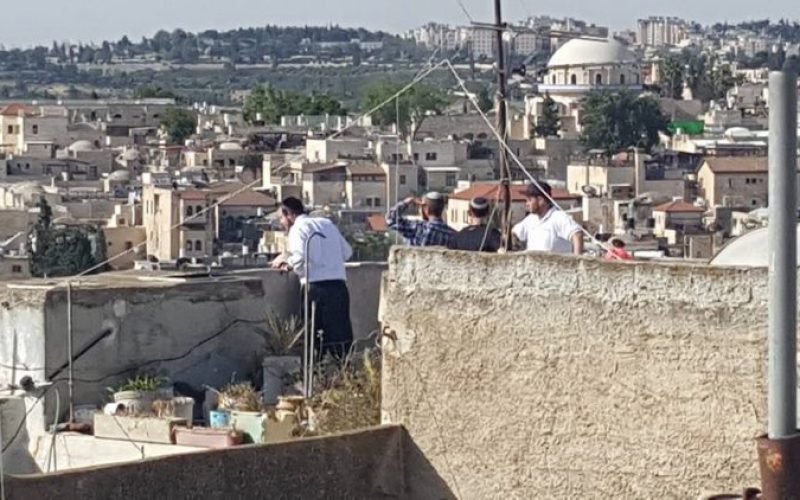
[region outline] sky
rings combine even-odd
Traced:
[[[156,0],[40,0],[11,2],[3,6],[4,27],[0,34],[0,44],[17,47],[38,44],[50,45],[53,40],[89,41],[116,40],[125,35],[137,39],[144,35],[151,35],[160,29],[172,30],[178,28],[193,31],[267,25],[325,25],[332,23],[350,27],[363,27],[400,33],[430,21],[464,25],[469,21],[456,0]],[[610,27],[615,30],[632,29],[637,18],[652,15],[672,15],[705,23],[782,17],[796,20],[800,18],[800,3],[796,0],[774,0],[761,2],[750,0],[618,0],[570,0],[559,2],[536,0],[503,0],[504,16],[512,22],[533,15],[569,16]],[[493,20],[493,0],[462,0],[466,9],[474,20],[487,22]]]

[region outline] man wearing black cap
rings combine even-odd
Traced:
[[[498,229],[492,225],[492,221],[489,220],[490,210],[490,206],[489,202],[486,198],[478,197],[470,201],[469,209],[470,225],[455,234],[448,248],[456,250],[483,252],[497,252],[502,246],[502,235]]]
[[[554,206],[551,186],[545,182],[540,181],[529,185],[526,190],[527,204],[529,215],[513,228],[513,233],[519,241],[523,243],[527,251],[539,251],[557,253],[573,253],[577,255],[582,255],[584,246],[582,228],[568,214]]]
[[[421,247],[436,246],[448,247],[454,235],[455,231],[444,222],[443,217],[446,203],[443,195],[437,192],[427,193],[421,200],[411,197],[402,201],[392,208],[387,215],[388,226],[401,234],[411,246],[417,246]],[[423,220],[419,221],[411,220],[405,217],[404,213],[410,205],[417,205],[421,207]]]
[[[348,353],[353,340],[349,294],[346,282],[345,262],[352,257],[352,249],[334,224],[328,218],[307,216],[302,202],[298,198],[290,197],[282,201],[281,212],[281,222],[288,231],[287,246],[287,258],[274,261],[271,267],[295,272],[299,277],[303,287],[308,287],[310,301],[316,304],[315,328],[322,331],[321,354],[330,354],[341,361]],[[308,264],[308,283],[306,283],[306,264]]]

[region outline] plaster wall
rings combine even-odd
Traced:
[[[487,255],[405,248],[393,250],[383,285],[380,316],[384,330],[383,423],[402,424],[455,493],[462,498],[528,498],[541,492],[549,498],[649,498],[659,491],[673,498],[696,498],[703,492],[736,491],[759,483],[754,438],[763,432],[766,419],[766,270],[714,268],[685,264],[621,263],[546,254]]]

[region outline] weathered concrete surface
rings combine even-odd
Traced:
[[[92,436],[74,433],[60,433],[55,436],[55,443],[50,435],[44,435],[39,437],[34,447],[35,453],[34,458],[42,472],[48,472],[48,460],[52,453],[56,456],[51,460],[49,472],[64,471],[89,467],[139,461],[144,459],[208,451],[206,449],[183,446],[138,442],[126,440],[122,441],[96,438]]]
[[[740,491],[745,486],[758,485],[755,439],[765,424],[766,270],[738,270],[674,264],[629,264],[541,254],[484,255],[430,250],[395,249],[384,283],[381,305],[383,325],[398,341],[384,339],[383,422],[403,425],[456,495],[465,498],[529,498],[541,493],[548,498],[695,498],[702,492]]]
[[[209,499],[296,498],[309,499],[448,499],[454,496],[409,439],[407,433],[400,427],[386,427],[335,436],[295,441],[270,445],[254,446],[153,459],[128,464],[37,476],[6,478],[6,498],[10,500],[47,499],[70,500],[95,500],[114,498],[133,500],[204,498]]]

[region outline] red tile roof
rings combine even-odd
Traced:
[[[653,208],[653,211],[672,213],[705,213],[706,210],[702,208],[683,201],[673,201]]]
[[[384,214],[378,213],[376,214],[372,214],[367,217],[367,225],[368,229],[377,232],[387,232],[389,228]]]
[[[180,194],[180,198],[186,200],[205,200],[210,193],[203,191],[181,191]]]
[[[243,191],[221,203],[222,206],[244,206],[267,207],[271,207],[276,205],[275,199],[265,194],[253,191]]]
[[[715,173],[768,173],[768,161],[767,157],[757,157],[710,157],[705,159],[703,163],[708,165],[711,171]]]
[[[25,116],[30,116],[35,114],[36,108],[22,104],[14,103],[7,106],[0,111],[0,115],[5,116],[18,116],[21,114]]]
[[[453,194],[449,196],[450,199],[463,200],[470,200],[477,197],[482,197],[490,200],[502,199],[503,194],[499,184],[493,183],[481,183],[479,184],[473,184],[470,188]],[[526,193],[526,185],[513,184],[511,187],[512,202],[523,202],[527,200]],[[582,196],[572,194],[563,189],[557,188],[553,188],[552,193],[553,199],[557,201],[562,200],[581,199]]]

